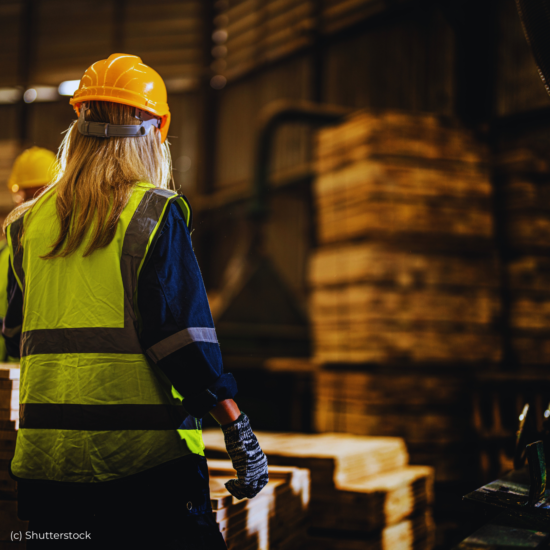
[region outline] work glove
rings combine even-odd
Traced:
[[[242,412],[240,417],[230,424],[221,427],[224,434],[226,448],[234,467],[237,472],[238,479],[232,479],[225,484],[228,491],[238,499],[252,498],[258,494],[269,481],[267,459],[260,447],[256,437],[252,431],[248,417]]]

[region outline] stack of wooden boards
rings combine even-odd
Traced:
[[[360,435],[404,437],[413,464],[427,464],[435,468],[435,478],[437,482],[458,482],[469,476],[475,468],[475,456],[464,442],[472,440],[472,382],[467,373],[456,374],[415,371],[409,372],[376,373],[325,367],[317,372],[315,378],[315,429],[320,432],[342,432]]]
[[[342,125],[320,131],[318,135],[318,174],[314,186],[317,215],[317,232],[320,246],[312,256],[309,273],[311,293],[310,314],[313,330],[315,359],[326,362],[431,363],[497,362],[500,358],[500,336],[494,328],[500,312],[498,264],[493,244],[492,190],[487,171],[483,164],[483,149],[469,132],[437,117],[388,113],[381,115],[360,112],[351,116]]]
[[[315,2],[311,0],[228,0],[226,9],[222,9],[214,21],[217,28],[214,35],[215,41],[218,36],[224,39],[224,60],[226,64],[222,73],[229,79],[242,75],[259,65],[280,58],[308,45],[312,42],[312,33],[315,23]]]
[[[16,482],[9,476],[8,469],[9,463],[15,450],[16,432],[16,422],[12,420],[13,414],[14,388],[14,382],[18,380],[19,371],[12,365],[0,364],[0,550],[24,550],[26,544],[24,540],[20,542],[11,540],[11,532],[18,532],[25,533],[27,524],[17,519]]]
[[[15,159],[21,150],[19,143],[15,140],[0,140],[0,216],[5,215],[14,207],[14,203],[12,195],[7,186],[7,184]]]
[[[269,466],[269,484],[253,499],[238,500],[231,496],[225,487],[225,482],[237,476],[229,460],[208,460],[210,482],[211,502],[215,519],[225,540],[229,550],[301,550],[305,539],[306,519],[309,500],[310,482],[308,470],[292,467]]]
[[[218,61],[213,68],[218,69],[228,79],[236,78],[263,64],[285,57],[313,44],[317,35],[334,33],[388,9],[387,2],[376,0],[326,0],[319,2],[312,0],[228,0],[216,3],[217,13],[214,19],[215,29],[213,39],[220,45],[213,52],[222,62]],[[394,0],[393,4],[404,4],[411,0]]]
[[[335,549],[427,549],[432,547],[434,530],[431,515],[433,472],[429,467],[407,465],[408,457],[404,441],[398,438],[359,437],[341,434],[310,434],[257,432],[257,437],[271,465],[293,466],[310,470],[311,481],[311,497],[309,509],[309,537],[302,547],[310,549],[326,548]],[[218,430],[205,430],[206,456],[214,458],[227,458],[222,432]]]
[[[506,154],[502,159],[498,167],[500,177],[498,181],[502,200],[498,203],[503,207],[500,213],[504,223],[504,229],[508,258],[504,267],[509,294],[509,323],[511,331],[511,342],[515,358],[522,366],[533,365],[546,365],[550,360],[550,256],[547,252],[550,248],[550,167],[547,159],[541,158],[533,151],[519,149]]]

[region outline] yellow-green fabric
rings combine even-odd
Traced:
[[[84,258],[85,241],[77,252],[67,258],[41,259],[58,236],[59,226],[55,206],[55,190],[45,195],[20,223],[14,222],[8,229],[8,241],[13,269],[23,293],[23,314],[20,393],[21,415],[15,453],[11,466],[12,473],[19,478],[91,483],[110,480],[136,473],[191,453],[204,454],[200,425],[188,416],[183,428],[173,420],[185,415],[180,399],[174,396],[170,382],[158,368],[147,360],[140,348],[136,330],[138,317],[135,305],[138,274],[163,220],[169,204],[175,201],[190,216],[188,204],[175,193],[155,189],[151,184],[137,184],[119,220],[115,237],[108,246]]]
[[[8,304],[8,296],[7,291],[9,260],[9,249],[6,240],[0,244],[0,319],[4,318],[7,312]],[[4,362],[8,360],[6,346],[3,337],[0,337],[0,362]]]

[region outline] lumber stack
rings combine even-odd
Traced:
[[[427,372],[408,372],[378,373],[335,369],[318,370],[315,383],[315,429],[320,432],[342,432],[360,435],[404,437],[408,448],[412,464],[427,464],[435,468],[435,478],[437,482],[448,482],[459,481],[470,474],[472,468],[471,451],[463,442],[472,438],[471,385],[468,376],[448,373],[438,374]]]
[[[239,76],[266,62],[272,61],[298,50],[312,43],[315,20],[315,3],[311,0],[229,0],[226,9],[222,9],[214,21],[217,27],[214,35],[225,48],[220,55],[223,65],[219,67],[224,76],[229,79]]]
[[[237,500],[225,489],[225,482],[237,475],[229,460],[208,460],[211,501],[214,516],[229,550],[300,550],[305,538],[306,517],[309,498],[310,483],[308,470],[292,467],[269,466],[270,481],[260,494],[252,499]]]
[[[2,364],[0,368],[0,550],[17,549],[24,549],[26,544],[24,540],[20,542],[11,542],[11,531],[25,533],[27,524],[17,518],[16,483],[9,475],[8,470],[9,463],[13,456],[15,450],[16,434],[16,424],[13,418],[13,401],[18,398],[13,389],[14,381],[18,381],[18,369],[11,365]]]
[[[540,365],[550,362],[550,258],[548,251],[550,244],[550,167],[546,159],[529,150],[517,150],[506,155],[500,162],[500,182],[502,198],[500,202],[504,208],[501,212],[504,222],[507,249],[511,252],[505,266],[510,300],[510,326],[512,333],[512,346],[518,362],[523,365]]]
[[[381,115],[359,112],[339,126],[320,131],[318,135],[318,174],[314,186],[319,247],[312,256],[309,271],[309,283],[311,288],[310,315],[313,331],[315,359],[322,362],[385,363],[462,363],[497,362],[500,358],[500,338],[494,326],[500,312],[498,265],[492,242],[493,230],[490,179],[482,163],[483,149],[468,131],[433,116],[390,113]]]
[[[15,160],[20,151],[21,151],[19,142],[15,140],[0,140],[0,215],[6,215],[15,205],[11,194],[7,187],[7,183]]]
[[[378,0],[323,0],[322,7],[323,31],[327,33],[334,33],[352,25],[356,24],[365,19],[381,13],[391,8],[386,2]],[[393,5],[405,4],[408,0],[397,0]]]
[[[283,465],[309,469],[311,481],[311,497],[309,509],[309,537],[303,548],[403,548],[431,548],[433,533],[430,509],[433,489],[433,470],[428,467],[407,465],[408,458],[403,439],[383,437],[361,437],[344,434],[311,434],[258,432],[257,437],[271,465]],[[204,435],[207,456],[218,458],[227,456],[221,430],[205,430]]]

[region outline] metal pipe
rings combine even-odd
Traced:
[[[276,131],[281,125],[289,123],[304,123],[318,127],[338,123],[346,115],[350,113],[351,109],[335,105],[321,104],[303,100],[277,100],[267,105],[261,110],[257,120],[256,147],[254,158],[253,198],[250,210],[250,216],[258,220],[264,219],[268,213],[267,205],[269,186],[269,175],[270,159],[273,146],[273,139]]]

